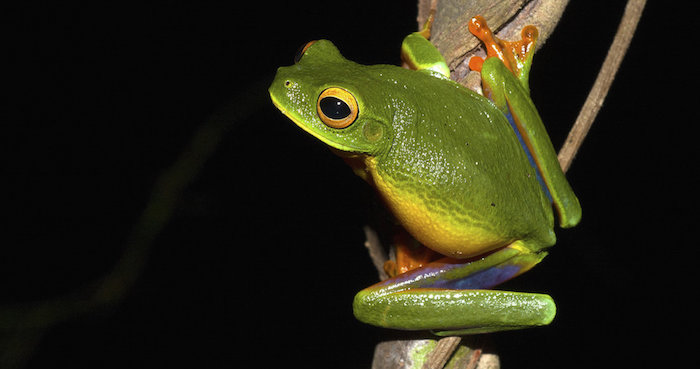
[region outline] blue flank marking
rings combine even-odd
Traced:
[[[550,202],[554,201],[545,183],[530,151],[521,135],[512,115],[509,110],[506,116],[522,147],[527,156],[531,166],[535,169],[536,176],[541,188],[546,195]]]
[[[425,287],[434,288],[440,288],[461,290],[474,289],[485,289],[499,284],[513,277],[520,270],[520,266],[516,265],[507,265],[503,266],[492,267],[478,272],[464,278],[455,280],[443,280]]]

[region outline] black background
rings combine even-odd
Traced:
[[[267,98],[263,89],[278,66],[291,64],[296,49],[309,39],[331,38],[348,59],[367,64],[398,63],[401,39],[416,28],[416,7],[362,2],[307,1],[290,4],[235,2],[225,5],[67,5],[7,10],[3,51],[10,64],[4,71],[3,138],[2,247],[0,300],[6,304],[46,300],[84,287],[109,271],[122,252],[128,233],[147,201],[156,177],[175,160],[196,130],[214,110],[243,94]],[[30,368],[101,368],[189,366],[230,367],[251,360],[261,367],[296,364],[306,367],[369,368],[375,343],[402,335],[356,322],[350,307],[355,292],[375,282],[377,276],[364,250],[362,229],[376,210],[372,191],[320,143],[303,133],[265,101],[251,115],[233,124],[215,153],[179,202],[173,219],[156,241],[144,272],[121,305],[61,323],[44,334],[26,365]],[[505,286],[512,289],[550,293],[558,303],[558,316],[549,327],[490,335],[505,368],[633,365],[683,360],[682,334],[692,322],[695,271],[685,264],[695,256],[693,186],[696,163],[692,142],[697,114],[680,111],[697,103],[688,91],[695,66],[676,41],[682,34],[661,3],[650,2],[611,92],[568,176],[584,207],[584,221],[574,229],[558,231],[558,242],[543,264]],[[533,97],[557,147],[561,145],[596,75],[624,8],[624,2],[572,1],[554,35],[535,57],[530,81]]]

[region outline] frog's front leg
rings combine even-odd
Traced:
[[[410,69],[427,71],[440,78],[450,78],[450,71],[445,60],[436,47],[429,41],[432,23],[434,18],[434,11],[432,11],[426,22],[422,31],[412,33],[404,38],[401,48],[401,57],[403,61]]]
[[[474,334],[531,327],[549,324],[553,318],[556,310],[554,302],[549,295],[491,290],[484,289],[501,283],[528,270],[544,258],[546,252],[533,252],[519,240],[510,245],[486,256],[467,261],[444,258],[377,284],[359,292],[355,298],[353,306],[355,316],[365,323],[390,328],[408,330],[433,330],[437,335]]]

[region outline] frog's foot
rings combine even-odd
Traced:
[[[528,270],[544,258],[547,252],[532,252],[517,242],[489,254],[468,261],[444,258],[379,283],[359,292],[356,296],[353,305],[355,316],[364,323],[390,328],[408,330],[435,330],[437,335],[472,334],[517,329],[549,324],[553,318],[556,310],[553,300],[548,295],[490,290],[484,289],[495,286]]]
[[[537,28],[531,25],[524,27],[521,32],[521,40],[515,41],[507,41],[497,38],[493,33],[482,16],[475,16],[470,21],[468,30],[484,43],[487,53],[487,58],[495,57],[501,60],[504,64],[520,81],[527,90],[528,84],[528,77],[538,33]],[[470,69],[480,71],[484,60],[479,57],[472,57],[469,62]]]
[[[395,231],[393,242],[395,260],[390,260],[385,262],[383,268],[387,275],[392,278],[411,270],[419,268],[439,258],[441,255],[434,251],[422,245],[412,237],[402,228]]]

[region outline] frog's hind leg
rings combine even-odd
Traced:
[[[551,199],[559,216],[559,225],[564,228],[575,226],[581,220],[581,206],[565,177],[557,158],[556,152],[550,140],[545,127],[529,96],[528,78],[537,39],[537,29],[533,26],[523,27],[520,40],[510,42],[495,37],[483,17],[477,16],[470,21],[469,28],[474,35],[482,40],[488,52],[488,57],[485,61],[475,57],[470,60],[470,68],[480,70],[485,94],[509,119],[525,151],[546,187],[545,191]]]
[[[439,335],[454,334],[472,334],[524,328],[548,324],[553,319],[556,309],[553,301],[549,295],[490,290],[485,289],[495,286],[528,270],[544,258],[547,252],[532,252],[517,241],[488,255],[466,261],[444,258],[369,287],[356,295],[353,306],[356,317],[366,323],[389,328],[409,330],[435,330]]]

